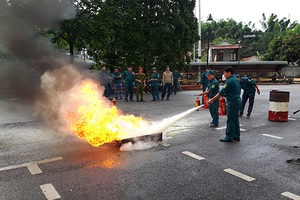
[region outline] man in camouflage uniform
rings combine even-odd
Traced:
[[[146,76],[143,72],[143,68],[140,66],[139,66],[138,70],[138,74],[137,72],[135,79],[136,83],[136,99],[137,103],[139,100],[139,96],[141,97],[140,100],[140,102],[144,102],[143,97],[143,91],[146,84]]]

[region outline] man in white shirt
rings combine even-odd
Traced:
[[[162,79],[163,89],[161,99],[162,100],[164,99],[166,92],[166,90],[168,90],[167,99],[168,101],[169,99],[170,94],[171,96],[174,81],[173,79],[173,75],[171,71],[170,72],[170,68],[167,64],[166,69],[166,70],[163,74],[163,81]]]

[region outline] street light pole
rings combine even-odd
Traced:
[[[199,12],[198,21],[199,19],[198,26],[198,33],[199,37],[198,46],[198,59],[200,63],[201,61],[201,55],[202,57],[201,53],[202,55],[201,50],[201,0],[199,0]]]
[[[207,61],[206,65],[208,68],[209,58],[209,50],[210,44],[209,46],[210,39],[209,41],[210,31],[210,27],[208,24],[208,40],[207,55]],[[207,22],[209,22],[213,21],[212,15],[210,13],[207,19]]]
[[[239,70],[240,62],[240,54],[241,42],[242,42],[239,38],[238,40],[238,47],[239,45],[238,54],[238,67],[237,72]]]
[[[200,64],[202,56],[201,47],[201,38],[202,40],[201,35],[201,0],[199,0],[199,4],[198,7],[199,5],[198,9],[199,8],[198,12],[199,10],[198,17],[198,34],[199,38],[198,43],[198,61]],[[198,82],[202,81],[201,80],[201,71],[200,73],[201,67],[199,63],[198,68]]]

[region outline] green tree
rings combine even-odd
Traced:
[[[271,41],[268,47],[268,52],[266,55],[266,59],[269,60],[285,60],[289,62],[291,64],[300,64],[300,59],[299,61],[300,55],[300,34],[294,31],[290,31],[292,32],[289,32],[285,35],[278,36]]]

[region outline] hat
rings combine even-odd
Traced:
[[[153,67],[152,70],[156,70],[156,67]]]
[[[240,78],[240,75],[239,74],[235,74],[234,75],[236,78]]]
[[[206,76],[213,75],[214,75],[215,72],[213,70],[209,70],[206,74]]]
[[[166,68],[170,68],[169,65],[166,65]]]

